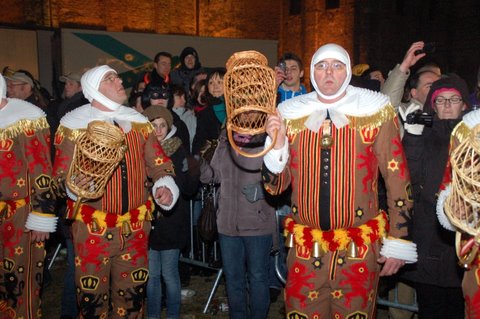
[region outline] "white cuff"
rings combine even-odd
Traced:
[[[451,185],[448,185],[445,190],[443,190],[439,193],[437,202],[436,207],[436,212],[437,218],[442,227],[443,227],[448,230],[452,231],[456,231],[455,227],[450,221],[446,215],[444,209],[444,205],[447,198],[450,195],[451,191]]]
[[[47,232],[52,233],[56,231],[56,229],[58,217],[53,217],[43,216],[33,213],[29,213],[25,226],[28,229],[36,231]]]
[[[282,149],[276,150],[272,148],[264,157],[264,161],[265,165],[269,171],[275,174],[281,173],[284,169],[287,163],[289,158],[288,145],[288,140],[285,135],[285,141],[284,145]],[[269,147],[273,141],[271,139],[268,135],[265,142],[265,149]]]
[[[391,237],[384,239],[382,247],[379,254],[388,258],[394,258],[403,260],[407,263],[416,263],[418,258],[416,244],[412,242],[404,240],[393,238]]]
[[[172,195],[172,202],[170,206],[163,205],[158,202],[156,198],[155,199],[156,203],[163,209],[165,210],[169,210],[173,208],[173,207],[176,203],[179,197],[179,189],[174,180],[172,176],[166,176],[162,177],[156,181],[152,188],[152,193],[155,198],[156,190],[161,187],[165,187],[169,189],[171,191]]]
[[[77,195],[72,192],[68,187],[67,185],[66,187],[66,193],[69,198],[74,201],[78,200],[77,199]]]

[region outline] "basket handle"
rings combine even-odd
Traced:
[[[457,231],[455,239],[455,244],[457,256],[459,259],[459,265],[465,269],[469,269],[472,263],[476,257],[478,253],[479,248],[479,244],[475,236],[469,239],[466,244],[461,247],[461,237],[462,233]]]
[[[254,158],[263,156],[271,150],[274,146],[277,140],[278,134],[278,130],[275,130],[275,134],[272,142],[270,146],[262,151],[258,153],[248,153],[243,151],[236,145],[234,140],[233,137],[231,128],[227,128],[228,139],[229,139],[230,144],[235,151],[242,156],[249,158]]]

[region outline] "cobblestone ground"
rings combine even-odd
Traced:
[[[211,303],[205,315],[203,312],[211,291],[214,285],[217,273],[213,272],[205,274],[207,271],[202,271],[203,275],[191,275],[190,284],[187,288],[193,290],[197,293],[194,296],[182,301],[181,316],[182,319],[210,318],[228,318],[228,311],[222,311],[222,305],[227,303],[223,277],[220,281]],[[52,277],[50,282],[43,292],[43,318],[50,319],[56,319],[60,318],[61,311],[60,306],[61,298],[61,294],[63,287],[63,276],[66,266],[65,261],[57,259],[51,270]],[[270,308],[269,318],[284,318],[284,304],[280,297]],[[196,267],[199,271],[202,268]]]
[[[213,272],[206,274],[204,270],[202,275],[191,275],[190,284],[187,288],[193,290],[197,293],[194,296],[182,301],[181,319],[188,319],[215,318],[217,319],[228,318],[228,311],[224,311],[222,305],[227,303],[223,277],[220,281],[212,301],[205,314],[203,313],[209,296],[215,283],[217,273]],[[60,318],[61,311],[60,307],[63,284],[63,276],[66,266],[65,261],[58,257],[51,270],[51,279],[48,285],[44,290],[43,295],[43,318],[48,319],[56,319]],[[273,319],[285,318],[284,309],[284,303],[281,295],[276,302],[271,304],[268,318]],[[376,319],[387,319],[388,317],[385,310],[379,309]],[[199,270],[202,268],[194,267]]]

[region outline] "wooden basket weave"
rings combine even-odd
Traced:
[[[268,65],[267,57],[256,51],[241,51],[233,54],[228,60],[226,65],[227,71],[224,78],[224,90],[227,118],[227,131],[230,142],[233,148],[239,153],[247,157],[257,157],[263,155],[270,150],[267,149],[258,154],[252,154],[243,152],[238,148],[233,140],[232,131],[242,134],[254,135],[264,133],[266,121],[268,114],[274,114],[276,105],[276,95],[275,72]],[[272,146],[276,143],[273,141]]]
[[[470,257],[474,258],[478,249],[480,242],[480,125],[477,125],[473,130],[471,135],[462,142],[452,153],[450,160],[452,168],[452,190],[450,194],[446,199],[444,207],[445,213],[453,224],[464,232],[472,236],[475,243],[475,253]],[[457,254],[461,261],[465,264],[471,263],[467,260],[461,260],[465,257],[465,253],[460,247],[460,237],[457,233]]]
[[[73,160],[68,172],[66,183],[70,190],[80,198],[94,199],[102,196],[105,190],[106,185],[114,171],[126,153],[125,136],[123,132],[117,127],[112,124],[101,121],[93,121],[88,124],[87,130],[77,138],[75,147]],[[89,182],[79,185],[79,177]]]

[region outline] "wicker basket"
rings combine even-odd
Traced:
[[[224,89],[227,117],[227,131],[230,143],[237,152],[247,157],[254,157],[263,156],[269,149],[257,154],[246,153],[241,151],[236,145],[232,136],[232,131],[242,134],[254,135],[264,133],[266,121],[268,114],[274,114],[276,105],[276,95],[275,72],[268,66],[268,62],[265,56],[256,51],[243,51],[233,54],[228,60],[226,65],[227,71],[224,78]],[[272,146],[276,143],[273,141]]]
[[[472,134],[461,143],[452,153],[450,161],[452,168],[452,189],[451,193],[446,199],[444,207],[446,213],[452,224],[473,237],[472,239],[475,243],[472,249],[476,252],[469,255],[476,255],[480,241],[480,125],[478,125],[472,130]],[[460,246],[460,237],[457,233],[457,254],[463,264],[467,264],[471,262],[465,252]],[[467,244],[472,246],[472,242]],[[471,256],[473,261],[474,256]]]
[[[77,203],[81,198],[92,199],[101,197],[105,190],[106,185],[114,171],[126,153],[125,136],[123,132],[117,127],[112,124],[101,121],[93,121],[88,124],[87,130],[77,138],[75,147],[73,160],[69,169],[66,182],[70,190],[78,196]],[[79,180],[88,181],[86,183]]]

